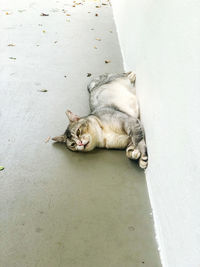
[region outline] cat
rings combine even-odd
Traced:
[[[90,108],[91,112],[88,116],[80,117],[68,110],[65,112],[69,120],[69,124],[64,134],[51,139],[57,142],[64,142],[69,150],[87,152],[92,150],[96,147],[100,148],[115,149],[126,149],[126,156],[131,159],[139,160],[139,166],[144,169],[147,168],[148,160],[147,150],[143,126],[140,121],[139,107],[136,95],[135,84],[136,76],[135,72],[127,72],[129,73],[115,74],[105,74],[94,79],[89,83],[88,87]]]

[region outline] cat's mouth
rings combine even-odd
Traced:
[[[89,141],[85,144],[84,145],[84,149],[88,146],[89,142]]]

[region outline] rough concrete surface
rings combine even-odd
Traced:
[[[49,137],[60,134],[65,130],[67,123],[65,111],[68,108],[81,115],[85,115],[89,112],[86,86],[89,79],[87,73],[93,76],[108,72],[123,72],[122,60],[109,2],[99,8],[100,1],[83,1],[78,6],[72,1],[34,0],[1,0],[0,21],[0,135],[1,139],[0,156],[0,165],[6,167],[0,174],[0,267],[137,267],[141,266],[156,267],[160,266],[154,235],[151,213],[144,174],[135,163],[128,160],[124,151],[114,151],[96,150],[88,154],[74,153],[67,150],[64,145],[44,141]],[[39,16],[42,12],[50,16]],[[110,64],[105,64],[104,60],[110,60]],[[39,92],[44,89],[48,92]],[[101,37],[101,41],[95,39]]]

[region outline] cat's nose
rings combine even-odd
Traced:
[[[77,142],[78,146],[84,146],[84,144],[80,141]]]

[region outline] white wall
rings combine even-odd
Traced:
[[[141,107],[142,120],[145,126],[149,155],[149,167],[146,173],[147,180],[154,217],[156,230],[162,261],[164,267],[200,267],[200,0],[112,0],[114,14],[125,64],[127,70],[135,69],[137,73],[137,90]]]

